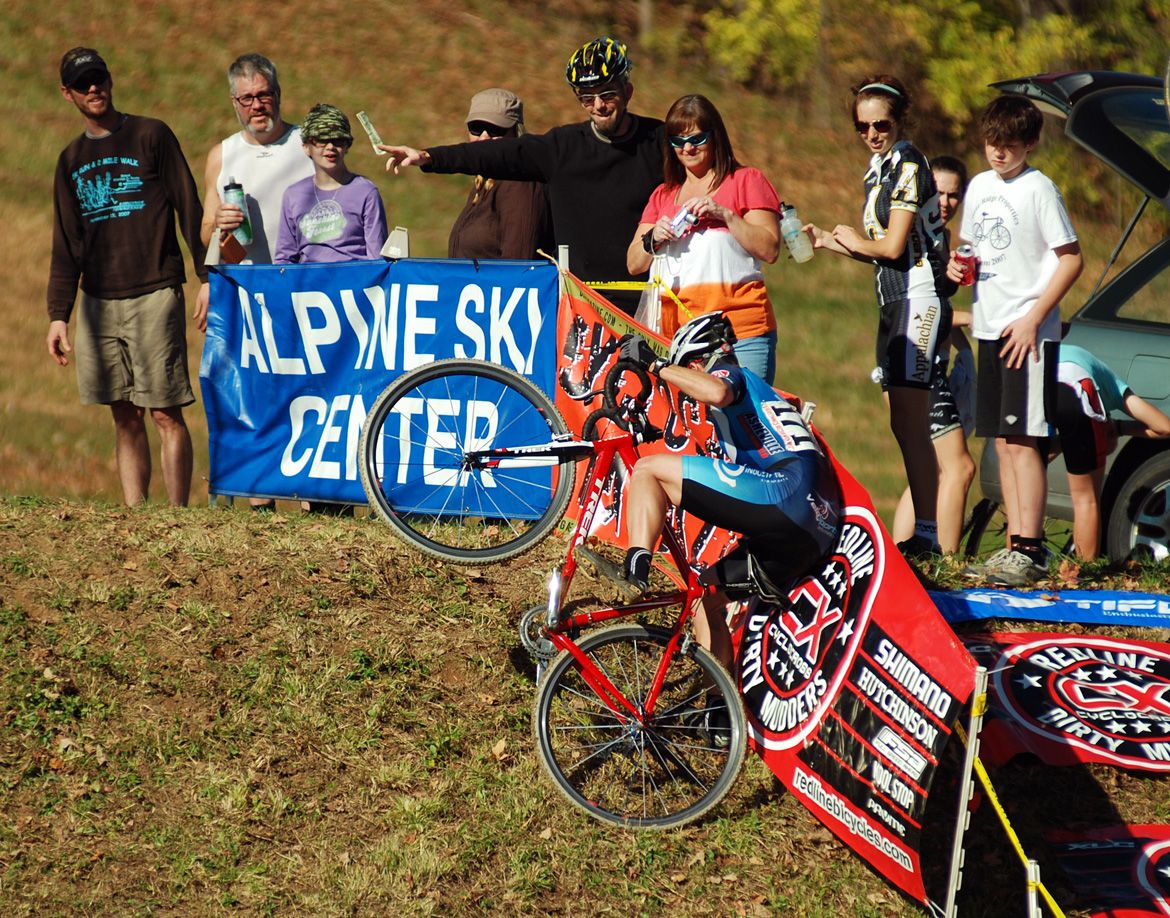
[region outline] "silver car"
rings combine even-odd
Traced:
[[[1044,112],[1065,119],[1065,133],[1138,188],[1144,197],[1129,221],[1089,301],[1072,317],[1065,341],[1087,349],[1112,368],[1136,394],[1170,414],[1170,240],[1166,210],[1170,210],[1170,129],[1165,81],[1151,76],[1109,72],[1070,72],[1013,79],[992,84],[1002,92],[1029,98]],[[1113,558],[1142,555],[1160,560],[1170,557],[1170,440],[1123,439],[1108,461],[1101,502],[1102,553]],[[1073,513],[1063,457],[1049,466],[1048,516],[1071,521]],[[1105,283],[1101,282],[1133,247],[1134,228],[1141,223],[1156,226],[1158,241]],[[980,473],[982,493],[993,502],[1002,498],[995,449],[984,449]],[[985,503],[974,514],[976,529],[985,524],[988,507]],[[974,531],[965,544],[970,552],[979,542],[982,531]]]

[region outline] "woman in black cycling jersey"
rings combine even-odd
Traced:
[[[952,311],[944,295],[952,286],[944,274],[948,257],[943,239],[936,187],[927,158],[902,136],[911,99],[904,85],[893,77],[879,73],[853,86],[852,114],[856,128],[871,157],[864,179],[863,230],[839,224],[829,232],[811,224],[805,227],[817,247],[873,264],[879,315],[876,356],[889,407],[891,428],[900,448],[914,504],[914,536],[898,545],[907,557],[918,557],[939,551],[936,517],[938,470],[929,434],[930,387],[935,367],[935,350],[949,335]]]

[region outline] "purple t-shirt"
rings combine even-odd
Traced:
[[[335,190],[325,191],[316,187],[312,176],[290,185],[284,193],[274,263],[334,262],[378,258],[387,236],[385,211],[377,187],[368,179],[355,175],[348,183]]]

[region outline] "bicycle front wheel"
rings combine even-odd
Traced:
[[[440,361],[408,373],[391,384],[374,403],[363,427],[359,447],[361,480],[372,507],[400,538],[421,551],[439,559],[463,563],[487,563],[514,557],[541,541],[563,516],[572,492],[575,464],[517,468],[469,468],[464,455],[471,450],[539,445],[567,432],[565,421],[547,396],[531,382],[509,369],[481,361],[455,359]]]
[[[539,689],[534,712],[533,729],[542,766],[560,791],[573,803],[601,821],[636,829],[660,829],[682,825],[703,816],[726,795],[741,768],[746,748],[745,717],[736,687],[726,670],[706,650],[694,645],[672,659],[653,715],[644,726],[610,710],[587,683],[576,660],[563,651],[551,665]],[[577,646],[635,708],[642,709],[671,631],[632,623],[599,629],[579,641]]]

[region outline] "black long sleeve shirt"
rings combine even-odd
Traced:
[[[569,246],[570,270],[584,281],[631,281],[626,265],[626,252],[651,193],[663,180],[663,122],[634,115],[634,129],[618,142],[607,142],[596,135],[589,122],[562,126],[541,134],[428,148],[431,162],[423,171],[480,175],[501,180],[542,181],[548,186],[556,244]]]
[[[202,210],[197,188],[176,136],[164,122],[151,118],[128,115],[112,133],[97,139],[81,134],[59,155],[54,182],[54,230],[47,297],[50,320],[69,321],[79,284],[86,293],[106,300],[139,296],[185,282],[185,271],[175,225],[176,213],[200,278],[206,280],[205,249],[200,238]]]

